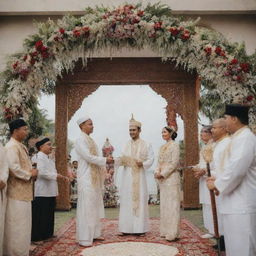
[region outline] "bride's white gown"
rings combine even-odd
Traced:
[[[160,172],[163,177],[164,175],[164,180],[158,180],[159,185],[160,189],[160,235],[168,240],[173,240],[179,237],[180,227],[180,173],[176,170],[179,160],[179,145],[173,141],[169,141],[160,148],[158,160],[158,164],[155,172]]]

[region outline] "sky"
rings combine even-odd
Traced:
[[[161,130],[166,124],[165,108],[167,104],[166,100],[159,95],[156,94],[149,86],[145,85],[118,86],[101,86],[92,94],[85,98],[80,108],[73,116],[68,125],[68,137],[73,143],[79,137],[80,129],[76,123],[77,119],[85,115],[89,115],[93,121],[94,125],[94,131],[92,135],[98,146],[101,149],[106,139],[109,138],[110,142],[115,148],[114,155],[119,156],[125,144],[129,139],[129,134],[128,130],[129,126],[129,122],[132,112],[135,119],[142,123],[142,127],[141,138],[152,144],[155,154],[157,155],[159,148],[164,142],[161,137]],[[47,110],[48,117],[53,120],[55,119],[55,95],[51,96],[43,96],[40,100],[40,107]],[[178,136],[176,140],[178,141],[183,139],[183,121],[178,116]],[[75,158],[75,153],[71,152],[72,158]]]

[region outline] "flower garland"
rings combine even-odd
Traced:
[[[36,103],[36,98],[43,92],[50,94],[54,92],[55,82],[64,70],[69,71],[73,69],[77,60],[81,58],[85,64],[88,57],[99,50],[112,48],[117,49],[124,47],[139,49],[147,46],[161,56],[163,60],[171,60],[188,71],[196,71],[201,78],[203,83],[207,88],[218,90],[223,102],[230,102],[241,101],[255,105],[256,100],[256,73],[255,62],[250,61],[250,56],[245,55],[243,47],[236,44],[231,44],[221,35],[216,32],[196,25],[199,20],[186,20],[172,15],[169,7],[158,4],[148,4],[145,8],[141,4],[133,5],[128,4],[112,9],[103,7],[87,8],[83,17],[65,16],[56,23],[50,20],[46,23],[38,24],[38,33],[27,38],[24,42],[24,50],[16,55],[11,56],[5,70],[1,75],[1,94],[0,101],[3,111],[4,120],[7,122],[19,116],[28,117],[32,105]],[[251,121],[255,123],[255,116],[252,115]]]

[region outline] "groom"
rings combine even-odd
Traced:
[[[131,139],[126,144],[122,157],[116,159],[116,166],[125,166],[121,176],[120,195],[120,203],[119,226],[120,235],[132,234],[142,235],[149,230],[148,196],[146,177],[146,171],[153,164],[154,156],[151,145],[140,138],[141,128],[141,123],[137,121],[132,117],[129,124],[129,131]]]

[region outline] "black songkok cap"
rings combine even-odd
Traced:
[[[18,120],[14,120],[9,123],[9,128],[11,133],[16,129],[21,128],[19,127],[27,126],[27,123],[22,119],[16,119]]]
[[[227,106],[226,104],[225,113],[223,114],[227,115],[234,116],[238,118],[243,124],[248,124],[249,120],[248,114],[249,110],[249,108],[250,107],[239,104],[228,104]]]
[[[47,142],[51,140],[49,138],[45,138],[35,143],[36,148],[39,150],[40,150],[40,146],[41,146]]]

